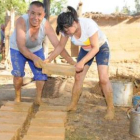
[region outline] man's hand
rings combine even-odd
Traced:
[[[38,68],[42,68],[44,64],[43,60],[41,58],[37,57],[33,60],[34,65]]]
[[[50,62],[48,58],[44,60],[44,63],[50,63]]]

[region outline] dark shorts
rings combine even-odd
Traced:
[[[96,59],[97,66],[98,65],[109,65],[110,53],[108,44],[105,42],[100,48],[98,53],[95,55]],[[78,62],[89,52],[87,51],[86,51],[81,47],[78,57],[77,62]],[[94,59],[94,57],[85,64],[90,66],[92,63]]]
[[[18,77],[24,77],[25,73],[24,71],[26,62],[28,62],[29,65],[32,71],[34,76],[34,80],[37,81],[42,81],[47,80],[47,75],[43,74],[42,73],[42,69],[40,68],[35,67],[34,63],[32,63],[34,62],[30,60],[25,57],[18,51],[10,48],[11,58],[12,65],[13,69],[11,72],[13,76]],[[36,55],[42,59],[43,60],[45,59],[43,51],[43,49],[40,49],[40,50],[34,53]]]

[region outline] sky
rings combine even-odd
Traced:
[[[119,10],[122,10],[122,7],[125,5],[130,6],[130,10],[133,11],[135,10],[135,4],[134,0],[72,0],[68,0],[68,4],[69,6],[73,6],[76,9],[79,2],[80,1],[83,3],[82,13],[89,12],[103,12],[101,13],[107,14],[114,13],[117,6],[119,7]]]

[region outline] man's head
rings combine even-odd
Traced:
[[[42,21],[45,15],[45,9],[43,3],[42,3],[38,1],[34,1],[30,4],[28,12],[29,16],[29,21],[31,26],[36,27],[40,26],[40,24]]]
[[[29,9],[34,5],[38,7],[42,7],[44,10],[45,12],[45,8],[43,3],[39,1],[34,1],[30,3]]]

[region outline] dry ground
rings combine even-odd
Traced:
[[[66,140],[124,140],[134,140],[139,139],[134,137],[129,134],[129,121],[130,121],[127,117],[127,110],[130,108],[124,107],[115,107],[116,114],[115,119],[111,121],[107,121],[103,118],[105,114],[106,110],[106,104],[104,98],[99,90],[94,88],[98,82],[98,78],[96,70],[96,65],[94,63],[87,76],[84,83],[83,92],[79,102],[77,111],[68,113],[68,120],[66,126]],[[58,77],[49,77],[48,81],[45,83],[45,87],[43,91],[43,101],[51,105],[67,105],[70,103],[71,93],[73,82],[73,77]],[[134,84],[134,94],[139,94],[138,91],[140,91],[139,77],[134,78],[134,73],[138,72],[140,65],[136,62],[122,62],[124,63],[113,62],[110,71],[112,79],[117,78],[124,80],[125,79],[137,82],[138,86],[137,89]],[[6,75],[4,70],[1,70],[0,81],[0,105],[9,100],[14,101],[14,90],[12,82],[12,76],[10,76],[10,72],[7,73],[7,76],[1,76]],[[34,81],[22,87],[22,101],[33,102],[35,95],[35,85]],[[118,76],[118,78],[116,74],[116,69],[119,69]],[[132,71],[128,71],[129,68]]]

